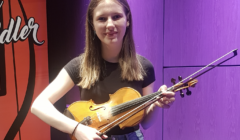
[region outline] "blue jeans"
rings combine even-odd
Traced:
[[[134,132],[122,135],[113,135],[106,140],[144,140],[144,138],[142,132],[140,130],[141,129],[134,131]]]

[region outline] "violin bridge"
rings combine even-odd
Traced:
[[[101,118],[99,113],[97,112],[96,111],[98,119],[101,123]]]

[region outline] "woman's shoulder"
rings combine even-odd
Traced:
[[[78,84],[79,80],[79,75],[81,60],[81,56],[77,56],[79,57],[76,57],[70,60],[64,67],[64,68],[67,72],[75,84]]]
[[[80,63],[80,56],[79,56],[77,57],[76,57],[70,60],[64,67],[64,68],[67,67],[79,67]]]
[[[138,59],[140,62],[146,74],[144,77],[144,82],[143,80],[142,88],[146,87],[147,86],[153,82],[155,81],[155,75],[154,68],[151,62],[146,58],[140,55],[137,55]]]
[[[145,68],[150,68],[148,67],[153,68],[153,66],[150,60],[149,60],[143,56],[142,56],[138,54],[137,53],[137,57],[144,69]]]
[[[78,67],[80,66],[84,53],[80,54],[80,55],[75,57],[68,62],[65,66]]]

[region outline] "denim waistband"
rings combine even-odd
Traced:
[[[140,129],[139,129],[135,131],[127,134],[121,135],[113,135],[111,136],[107,139],[104,140],[144,140],[143,134],[142,133]]]

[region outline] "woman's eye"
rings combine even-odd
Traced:
[[[120,15],[117,15],[113,16],[113,20],[114,18],[115,20],[120,18],[121,16]]]
[[[101,17],[97,20],[104,21],[106,19],[103,17]]]

